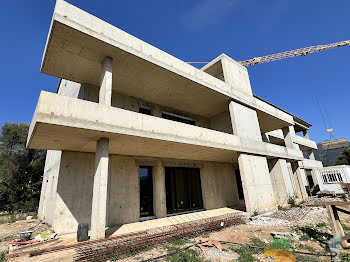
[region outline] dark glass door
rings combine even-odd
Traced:
[[[166,167],[165,170],[166,190],[166,194],[167,210],[168,214],[184,212],[203,208],[202,194],[200,180],[200,170],[196,168],[170,167]]]
[[[153,216],[153,188],[152,171],[152,167],[147,166],[143,166],[139,168],[140,188],[140,217],[142,217]]]

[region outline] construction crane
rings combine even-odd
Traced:
[[[343,41],[329,44],[325,45],[319,45],[306,47],[289,51],[274,54],[265,56],[258,57],[254,57],[254,58],[242,61],[238,61],[241,65],[246,66],[250,66],[265,63],[288,58],[299,56],[305,56],[311,53],[313,53],[327,50],[345,46],[350,45],[350,40],[345,40],[347,41]],[[190,64],[206,64],[210,62],[208,62],[187,62]]]
[[[238,61],[241,65],[246,66],[250,66],[284,59],[299,56],[305,56],[309,54],[336,48],[350,45],[350,40],[345,40],[347,41],[342,41],[325,45],[321,45],[311,46],[293,50],[283,52],[265,56],[257,57],[250,59],[242,61]],[[326,131],[330,134],[330,139],[323,142],[325,145],[322,144],[326,151],[329,146],[329,149],[339,148],[344,146],[345,142],[347,146],[347,141],[344,139],[335,139],[332,133],[334,128],[326,128]],[[320,112],[325,125],[326,125],[324,118],[325,117],[322,111],[322,105],[327,118],[328,114],[324,104],[323,105],[317,100],[320,108]],[[206,64],[210,62],[187,62],[190,64]],[[332,147],[327,145],[331,143]],[[328,119],[329,125],[331,120]]]

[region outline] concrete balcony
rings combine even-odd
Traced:
[[[299,166],[305,169],[309,169],[322,168],[323,166],[322,162],[320,161],[308,159],[304,159],[304,160],[298,162]]]
[[[213,130],[172,121],[135,112],[59,95],[42,91],[40,96],[29,131],[27,147],[36,149],[62,150],[88,152],[95,152],[96,146],[96,141],[103,137],[108,137],[110,141],[110,153],[115,154],[152,157],[229,162],[237,158],[237,152],[243,152],[263,155],[269,158],[276,157],[295,160],[303,160],[301,151],[267,143],[260,142]]]
[[[213,117],[227,111],[229,102],[233,100],[256,110],[258,115],[261,129],[265,132],[295,124],[293,118],[289,115],[259,99],[240,91],[236,86],[231,86],[219,79],[182,61],[107,23],[62,0],[58,0],[54,12],[51,26],[41,66],[41,72],[57,77],[77,82],[96,86],[100,85],[101,63],[106,56],[113,58],[113,91],[122,93],[126,95],[142,99],[149,102],[209,118]]]
[[[295,136],[293,133],[292,138],[293,143],[298,144],[301,151],[304,151],[313,149],[317,149],[317,146],[316,142],[313,141],[303,137],[296,135]],[[280,130],[275,130],[267,133],[271,142],[275,144],[282,145],[284,145],[284,138],[282,130],[278,129]]]
[[[303,137],[297,135],[293,135],[292,138],[293,142],[299,145],[300,150],[304,151],[307,150],[313,149],[317,149],[317,145],[316,142],[313,141]]]

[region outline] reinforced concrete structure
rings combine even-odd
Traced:
[[[273,209],[287,204],[289,197],[304,199],[308,197],[308,186],[307,173],[323,165],[314,159],[312,150],[316,148],[316,143],[310,140],[307,131],[311,125],[253,94],[247,69],[223,53],[200,70],[63,1],[58,0],[54,12],[40,72],[61,78],[56,94],[42,91],[40,95],[30,127],[27,144],[28,148],[48,150],[47,155],[38,216],[52,226],[57,233],[76,232],[79,223],[89,223],[92,238],[105,237],[105,228],[155,218],[162,218],[182,213],[229,207],[252,213]]]

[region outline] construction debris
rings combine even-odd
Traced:
[[[100,239],[99,241],[87,241],[85,245],[80,245],[75,248],[76,252],[74,259],[76,261],[106,261],[106,258],[112,256],[115,258],[130,254],[162,244],[175,239],[195,237],[195,236],[208,231],[222,229],[222,222],[224,222],[225,227],[242,223],[244,220],[243,215],[229,214],[227,215],[204,219],[199,222],[197,221],[189,222],[176,225],[169,227],[165,227],[147,231],[146,233],[141,235],[115,238]],[[210,244],[220,248],[220,244],[216,242],[208,242],[201,243],[201,249],[206,250]]]

